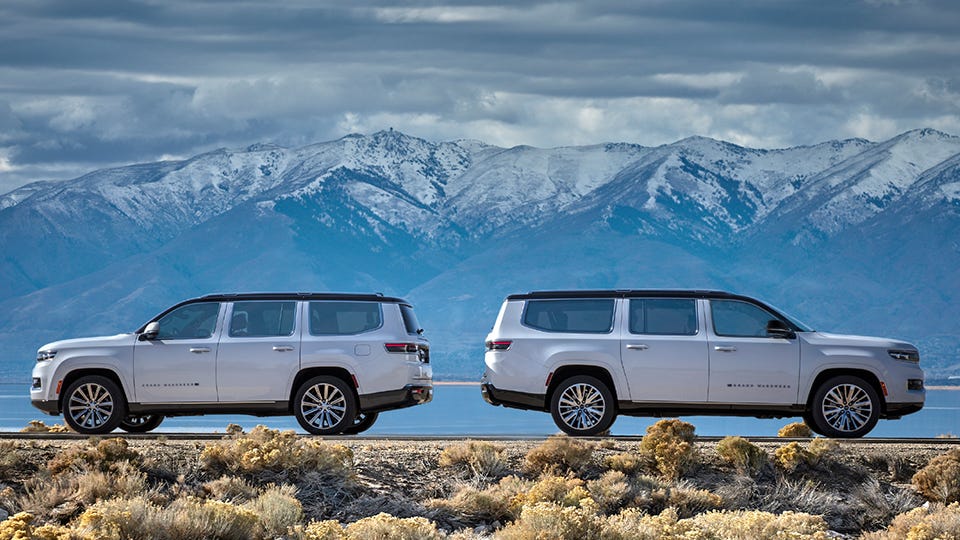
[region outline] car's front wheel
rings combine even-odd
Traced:
[[[294,412],[299,424],[308,432],[317,435],[328,435],[341,433],[353,426],[357,413],[356,400],[353,393],[345,381],[337,377],[329,376],[318,376],[310,379],[300,386],[295,398]]]
[[[858,438],[864,436],[873,429],[879,419],[881,403],[878,395],[874,387],[860,377],[849,375],[830,377],[815,392],[810,413],[817,432],[829,437],[838,438]]]
[[[130,433],[145,433],[156,429],[162,422],[164,418],[162,415],[128,415],[119,425],[120,429]]]
[[[353,425],[343,431],[343,434],[352,435],[361,433],[371,428],[378,418],[378,412],[365,413],[359,412],[356,417]]]
[[[121,390],[118,385],[108,378],[97,375],[84,376],[73,382],[68,386],[63,398],[63,410],[64,418],[69,427],[80,434],[106,434],[117,428],[126,416],[126,402]]]
[[[612,424],[616,416],[614,399],[607,385],[595,377],[583,375],[566,378],[557,386],[551,396],[550,411],[557,426],[566,433],[573,436],[592,436],[606,431]]]

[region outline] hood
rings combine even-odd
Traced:
[[[93,337],[61,340],[49,343],[41,347],[37,351],[50,350],[62,351],[82,348],[120,346],[126,346],[132,344],[135,338],[135,334],[128,333],[111,336]]]
[[[888,338],[852,335],[836,334],[821,332],[811,332],[802,334],[809,343],[819,345],[849,346],[875,348],[900,349],[916,349],[918,348],[909,342]]]

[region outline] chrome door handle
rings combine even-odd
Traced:
[[[272,347],[273,351],[284,352],[293,351],[295,347],[291,346],[274,346]]]
[[[649,348],[648,345],[644,344],[628,344],[627,343],[626,348],[632,350],[646,350]]]
[[[737,348],[733,346],[716,346],[715,345],[714,350],[720,352],[734,352],[738,349]]]
[[[211,351],[211,349],[207,347],[192,347],[188,350],[192,353],[207,353]]]

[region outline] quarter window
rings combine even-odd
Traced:
[[[405,327],[408,334],[418,334],[421,329],[417,318],[411,306],[404,304],[400,304],[400,310]]]
[[[157,321],[161,327],[156,338],[160,340],[191,339],[204,339],[212,337],[216,327],[220,307],[219,303],[202,302],[189,304],[178,308],[165,315]]]
[[[698,327],[697,320],[696,301],[692,299],[631,299],[629,305],[629,328],[631,334],[664,335],[696,335]]]
[[[270,337],[289,336],[293,334],[296,306],[296,302],[280,301],[249,301],[249,302],[234,302],[229,333],[230,337]]]
[[[734,300],[710,300],[714,332],[717,336],[738,337],[767,337],[767,326],[770,321],[779,319],[767,311],[752,304]]]
[[[569,300],[528,300],[524,315],[523,323],[527,326],[542,330],[553,332],[588,333],[609,333],[613,328],[614,299],[573,299]]]
[[[310,335],[343,335],[356,334],[373,330],[379,328],[382,323],[381,308],[379,302],[316,301],[310,303]]]

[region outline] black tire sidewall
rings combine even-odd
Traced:
[[[93,435],[100,435],[109,433],[115,430],[127,415],[126,399],[120,387],[113,381],[106,377],[98,375],[89,375],[81,377],[69,385],[63,397],[63,416],[66,424],[77,433]],[[92,429],[81,426],[75,423],[69,413],[70,398],[79,386],[91,383],[96,384],[102,387],[110,393],[114,405],[114,409],[109,420],[101,426]]]
[[[878,422],[882,404],[879,395],[872,385],[863,379],[853,375],[843,375],[829,378],[817,388],[812,401],[810,414],[815,425],[811,428],[818,433],[830,438],[860,438],[870,432]],[[848,384],[855,385],[863,389],[872,401],[872,408],[871,415],[865,425],[856,431],[846,432],[833,428],[824,417],[822,411],[822,403],[828,391],[836,386],[842,384]]]
[[[366,431],[372,427],[376,421],[379,415],[378,411],[370,413],[361,413],[365,416],[361,421],[353,423],[355,424],[341,432],[346,435],[355,435]]]
[[[354,393],[348,384],[342,378],[331,376],[316,376],[303,383],[297,391],[293,408],[294,415],[303,429],[309,433],[316,435],[331,435],[343,433],[352,426],[358,410]],[[345,409],[344,416],[340,423],[328,429],[321,429],[309,423],[303,416],[301,412],[301,404],[303,397],[309,388],[319,384],[329,384],[335,386],[345,397]]]
[[[607,384],[592,376],[586,375],[578,375],[562,380],[554,389],[550,397],[550,412],[556,425],[565,433],[572,436],[592,436],[606,431],[612,424],[616,417],[615,404],[613,395]],[[559,400],[565,389],[573,385],[582,383],[590,385],[598,389],[604,400],[604,412],[599,422],[590,429],[582,430],[577,430],[566,424],[559,415]]]
[[[137,416],[146,416],[150,417],[148,421],[143,424],[138,425],[128,424],[124,421],[121,422],[119,426],[120,429],[129,433],[147,433],[157,428],[162,422],[164,418],[162,415],[148,414],[146,415],[134,415]]]

